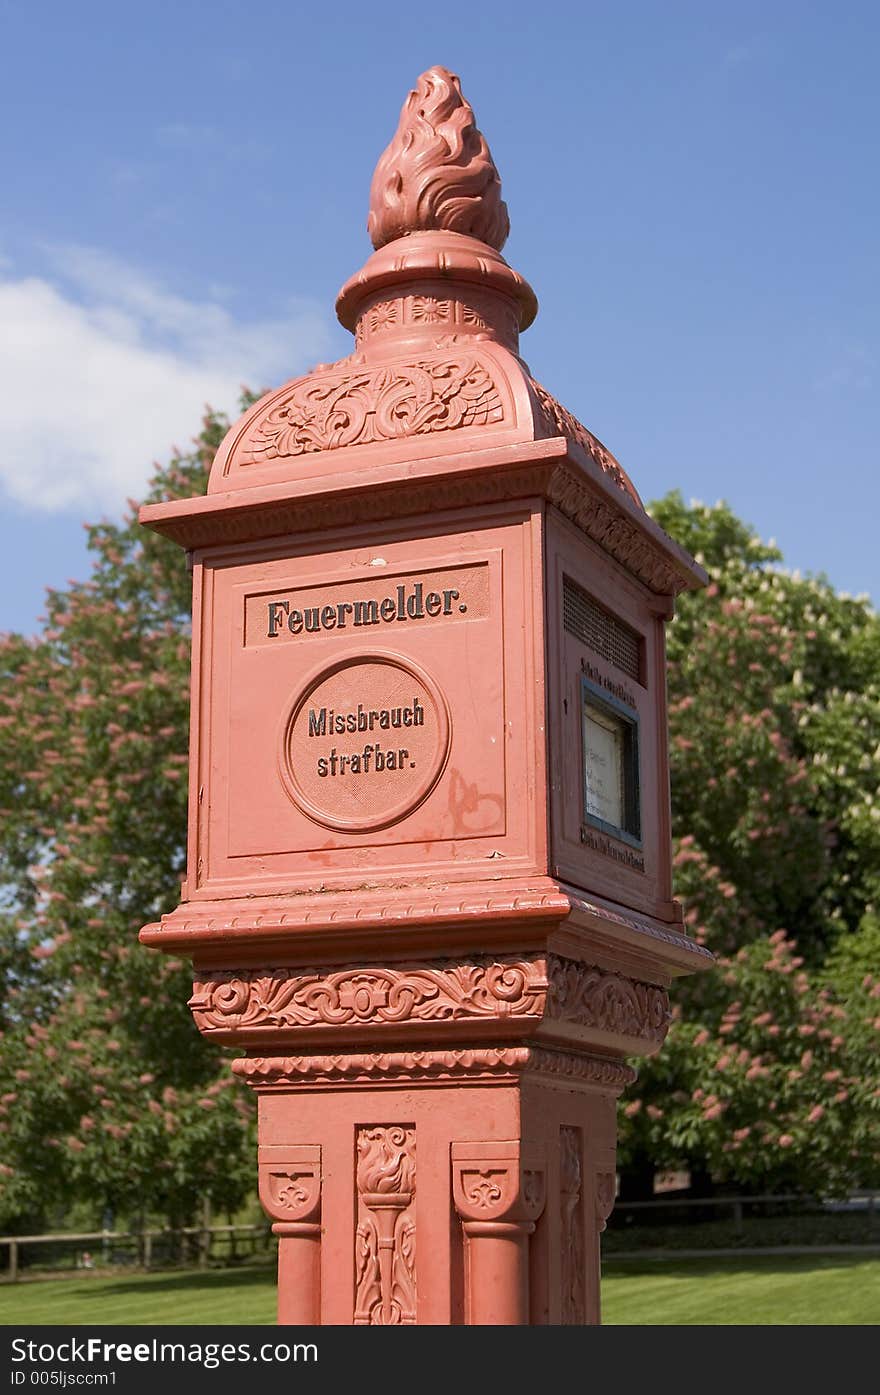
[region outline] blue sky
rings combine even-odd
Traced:
[[[534,372],[622,461],[645,499],[674,487],[710,503],[721,498],[783,548],[789,567],[827,574],[837,587],[880,600],[878,222],[880,6],[873,3],[685,3],[681,0],[566,4],[320,5],[154,0],[146,5],[0,1],[4,62],[0,230],[0,629],[35,630],[46,587],[89,574],[81,520],[112,516],[144,487],[152,463],[196,431],[204,402],[234,412],[239,383],[267,387],[350,350],[350,338],[334,320],[335,293],[370,253],[365,227],[370,177],[415,77],[434,62],[457,70],[500,170],[513,228],[504,256],[534,284],[542,309],[521,347]]]

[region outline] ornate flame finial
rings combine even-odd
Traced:
[[[498,250],[502,248],[510,231],[507,207],[501,196],[501,181],[485,139],[476,125],[473,110],[461,92],[459,78],[444,67],[433,67],[421,76],[404,104],[397,132],[379,160],[372,181],[367,228],[376,249],[411,232],[441,230],[472,236]]]

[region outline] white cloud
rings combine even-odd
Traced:
[[[51,275],[16,279],[0,262],[0,383],[0,486],[16,501],[32,510],[53,511],[74,507],[112,511],[143,490],[154,460],[166,458],[173,443],[184,447],[197,429],[205,403],[235,415],[242,383],[257,388],[281,382],[327,354],[329,339],[327,318],[307,301],[273,320],[241,321],[219,302],[190,300],[170,293],[132,267],[92,249],[69,248],[51,253]]]

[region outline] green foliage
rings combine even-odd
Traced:
[[[188,965],[139,947],[139,927],[174,904],[184,866],[191,586],[180,549],[138,526],[134,504],[121,525],[103,523],[87,529],[95,564],[89,581],[49,593],[45,627],[34,641],[11,635],[0,638],[0,933],[2,1061],[0,1077],[0,1226],[37,1224],[61,1202],[87,1198],[100,1207],[186,1219],[204,1194],[224,1210],[236,1205],[252,1181],[244,1150],[251,1128],[251,1104],[215,1051],[197,1036],[186,1006],[191,980]],[[211,413],[189,454],[176,456],[153,480],[150,499],[190,496],[205,490],[208,467],[229,423]]]
[[[763,545],[724,505],[686,507],[675,493],[652,507],[656,519],[699,557],[711,577],[706,590],[682,598],[669,634],[670,734],[676,885],[691,933],[720,957],[717,971],[676,985],[674,1023],[659,1059],[643,1064],[636,1096],[625,1105],[621,1155],[625,1164],[693,1165],[742,1186],[843,1190],[854,1184],[880,1186],[880,1076],[876,1062],[880,1016],[880,934],[876,913],[880,867],[880,801],[877,788],[877,757],[880,752],[880,621],[866,601],[838,595],[826,581],[781,572],[778,552]]]

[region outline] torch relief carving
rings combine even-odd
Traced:
[[[357,1138],[357,1171],[356,1290],[355,1325],[413,1325],[416,1321],[415,1226],[416,1139],[413,1125],[386,1125],[361,1126]]]

